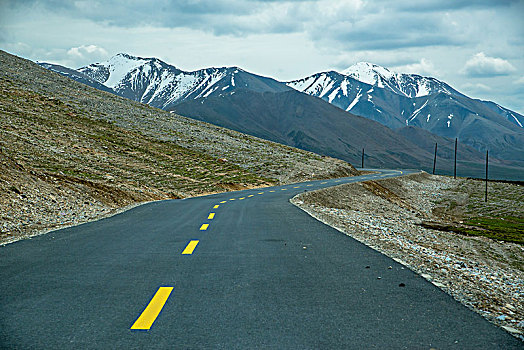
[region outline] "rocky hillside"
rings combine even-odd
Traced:
[[[150,200],[185,197],[209,193],[317,178],[349,175],[356,172],[352,166],[344,162],[259,139],[169,113],[92,88],[40,67],[34,63],[0,51],[0,233],[0,240],[4,242],[44,230],[91,220],[110,213],[119,208]]]

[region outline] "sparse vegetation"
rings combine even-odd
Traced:
[[[447,223],[443,229],[466,235],[487,237],[496,240],[524,244],[524,187],[520,184],[515,184],[500,182],[489,182],[489,189],[488,202],[484,201],[484,185],[483,181],[459,179],[455,185],[444,192],[440,200],[436,201],[437,206],[432,212]]]
[[[349,164],[179,116],[88,87],[40,67],[35,64],[0,51],[0,193],[0,241],[7,241],[55,227],[83,222],[108,214],[119,208],[145,201],[192,196],[310,179],[349,175],[357,172]]]

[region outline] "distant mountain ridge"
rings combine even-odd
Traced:
[[[472,99],[454,89],[447,84],[436,79],[412,74],[399,74],[382,67],[369,63],[359,63],[340,73],[333,71],[318,73],[302,79],[287,82],[287,85],[297,90],[322,99],[340,108],[376,121],[391,128],[396,129],[408,126],[416,126],[439,136],[451,138],[458,138],[464,143],[482,151],[489,149],[497,156],[503,159],[524,162],[524,116],[491,102]]]
[[[236,67],[208,68],[190,72],[186,72],[155,58],[146,58],[136,57],[121,53],[114,56],[106,62],[93,64],[77,69],[82,73],[97,82],[111,89],[119,95],[166,110],[185,100],[203,98],[213,95],[231,92],[239,87],[246,88],[259,92],[270,91],[286,91],[292,89],[272,79],[254,75]]]
[[[434,78],[411,74],[400,74],[374,64],[362,62],[354,65],[340,73],[333,71],[318,73],[306,78],[285,83],[250,73],[236,67],[208,68],[190,72],[186,72],[155,58],[144,58],[123,54],[118,54],[105,62],[88,65],[75,71],[64,68],[62,73],[76,80],[100,89],[105,89],[121,96],[167,110],[174,110],[198,119],[234,128],[226,119],[235,107],[223,105],[219,108],[221,114],[218,118],[218,97],[229,103],[240,103],[239,99],[230,96],[244,91],[243,96],[251,95],[260,97],[264,93],[281,93],[296,90],[326,101],[343,110],[378,122],[392,129],[415,126],[445,138],[458,138],[461,142],[481,151],[488,148],[493,156],[524,165],[524,116],[491,102],[475,100],[462,94],[447,84]],[[403,138],[411,138],[422,146],[420,133],[409,127],[397,136]],[[264,110],[271,109],[270,105],[260,106],[259,116],[268,115]],[[256,111],[250,110],[246,113],[254,118]],[[348,123],[355,121],[348,112]],[[377,128],[369,123],[370,132]],[[356,149],[364,145],[351,144]],[[55,64],[51,69],[60,71]],[[313,110],[326,110],[323,106]],[[212,101],[215,106],[205,106]],[[253,125],[261,125],[255,119]],[[271,103],[266,95],[265,102]],[[260,132],[251,132],[260,136]],[[395,160],[392,164],[400,164]],[[303,127],[297,125],[297,130]]]
[[[393,72],[388,69],[372,63],[364,62],[358,62],[340,73],[347,76],[364,83],[382,88],[388,89],[398,94],[411,98],[425,96],[436,93],[441,92],[462,96],[462,94],[455,90],[447,84],[434,78],[421,76],[414,74],[406,74]]]

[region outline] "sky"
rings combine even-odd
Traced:
[[[401,73],[414,73],[442,80],[470,97],[493,101],[524,115],[524,0],[372,0],[158,0],[119,0],[111,1],[89,0],[0,0],[0,49],[25,58],[78,68],[91,63],[104,61],[121,52],[142,57],[156,57],[183,70],[190,71],[208,67],[237,66],[247,71],[285,81],[299,79],[321,71],[334,70],[341,71],[360,61],[371,62]]]

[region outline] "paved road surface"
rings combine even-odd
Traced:
[[[150,203],[112,217],[0,247],[0,348],[40,349],[156,349],[251,349],[255,348],[294,349],[523,349],[522,343],[458,303],[422,278],[390,259],[312,218],[289,203],[289,198],[300,192],[338,184],[380,177],[398,176],[400,171],[385,171],[379,174],[222,194],[190,199]]]

